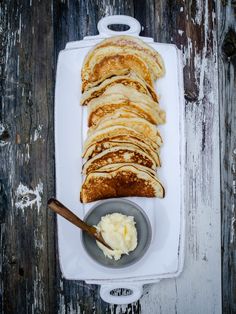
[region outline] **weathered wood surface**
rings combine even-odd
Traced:
[[[220,164],[221,170],[222,209],[223,305],[224,313],[236,313],[235,269],[235,194],[233,194],[232,151],[235,146],[235,46],[235,1],[216,2],[211,0],[183,1],[112,1],[104,0],[90,1],[2,0],[1,5],[0,39],[1,95],[0,154],[1,158],[0,173],[1,269],[1,312],[6,313],[180,313],[221,313],[221,286],[220,191]],[[145,288],[146,293],[138,303],[122,307],[105,304],[99,297],[98,288],[81,282],[64,280],[61,276],[58,262],[55,219],[46,206],[47,199],[54,194],[54,167],[53,98],[57,55],[67,41],[81,39],[86,35],[97,34],[96,24],[101,17],[113,14],[126,14],[136,17],[144,27],[142,35],[154,37],[157,41],[175,43],[183,51],[185,87],[186,169],[185,189],[186,215],[186,256],[183,274],[177,280],[167,280]],[[221,142],[221,161],[218,152]]]
[[[236,43],[236,1],[232,2],[222,1],[218,8],[218,36],[219,58],[219,72],[220,118],[221,159],[221,188],[222,228],[222,263],[223,267],[222,280],[223,308],[224,313],[236,313],[236,132]]]

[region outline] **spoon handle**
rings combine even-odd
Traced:
[[[107,247],[108,249],[112,249],[104,240],[102,236],[97,230],[96,228],[87,224],[82,220],[78,217],[59,201],[53,198],[52,198],[48,200],[48,207],[55,212],[66,219],[70,222],[84,231]]]
[[[65,206],[60,202],[57,200],[53,198],[52,198],[48,200],[48,207],[55,212],[69,221],[76,226],[80,228],[86,232],[94,235],[97,233],[97,229],[95,227],[88,225],[83,221],[79,218]]]

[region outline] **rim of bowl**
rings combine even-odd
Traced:
[[[143,252],[139,257],[129,264],[118,267],[110,265],[112,266],[107,266],[100,262],[94,259],[88,252],[85,244],[83,240],[83,233],[84,231],[81,232],[81,239],[82,245],[85,251],[87,256],[96,264],[103,267],[108,268],[110,268],[116,270],[121,270],[121,269],[134,266],[138,262],[143,258],[144,258],[151,244],[152,236],[152,227],[148,216],[143,209],[139,205],[132,201],[126,199],[120,198],[109,198],[111,199],[101,200],[99,201],[91,207],[85,215],[84,215],[83,219],[85,222],[87,218],[90,214],[90,213],[96,209],[96,207],[103,203],[103,204],[106,203],[114,201],[119,201],[133,205],[142,213],[147,223],[149,232],[148,241]]]

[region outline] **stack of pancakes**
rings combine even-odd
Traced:
[[[102,41],[91,50],[86,57],[82,69],[82,92],[81,105],[88,105],[88,124],[89,128],[86,140],[84,144],[83,158],[87,160],[83,167],[85,179],[81,189],[81,202],[85,203],[112,197],[138,196],[147,197],[164,197],[164,189],[156,175],[156,169],[160,166],[159,149],[162,144],[162,139],[155,125],[165,123],[165,113],[159,106],[158,97],[154,89],[154,81],[164,75],[164,66],[161,56],[152,48],[139,39],[128,36],[116,36]]]

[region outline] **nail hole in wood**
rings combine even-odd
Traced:
[[[236,56],[236,35],[235,31],[231,28],[230,28],[226,35],[222,45],[222,53],[228,58],[233,58],[231,57]]]
[[[7,130],[4,130],[0,135],[0,141],[4,141],[3,142],[7,141],[10,137],[10,136]]]
[[[184,97],[186,98],[184,99],[190,102],[194,102],[198,100],[198,96],[196,92],[194,91],[186,91]]]
[[[24,276],[24,269],[20,267],[19,270],[19,274],[20,276]]]

